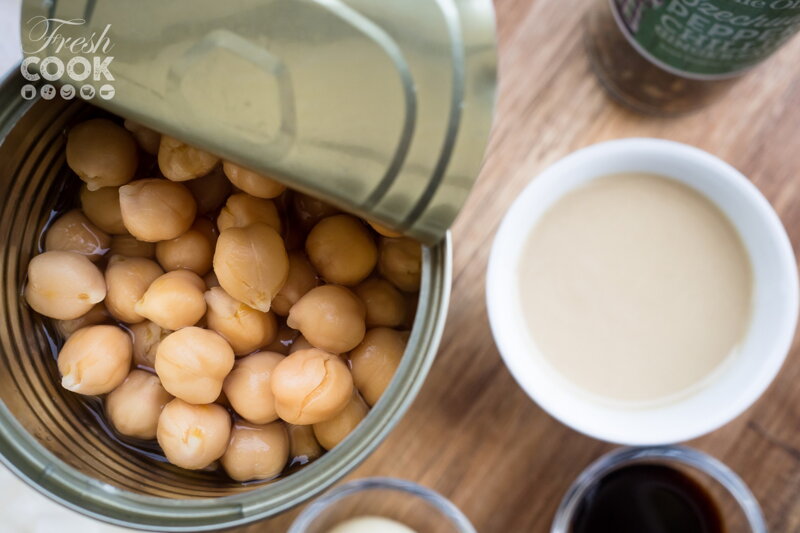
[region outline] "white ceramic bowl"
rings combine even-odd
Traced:
[[[776,213],[755,186],[734,168],[716,157],[690,146],[665,140],[634,138],[600,143],[578,151],[552,165],[529,184],[506,215],[494,240],[487,275],[487,304],[493,335],[507,366],[526,393],[551,415],[578,431],[602,440],[631,445],[653,445],[684,441],[714,430],[742,413],[763,393],[780,369],[792,342],[798,315],[798,283],[796,262],[788,237]],[[523,318],[519,287],[520,262],[526,238],[543,213],[564,194],[596,178],[622,172],[641,172],[658,174],[682,182],[703,194],[724,212],[739,232],[752,263],[754,279],[754,300],[750,325],[738,353],[730,357],[701,388],[668,402],[637,408],[598,401],[579,390],[537,353]]]

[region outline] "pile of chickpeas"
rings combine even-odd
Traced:
[[[385,391],[404,353],[420,283],[421,253],[419,243],[344,213],[314,198],[287,189],[280,183],[137,124],[97,118],[74,125],[67,134],[66,162],[82,181],[78,208],[62,213],[46,230],[43,252],[30,260],[24,294],[32,310],[52,319],[64,342],[56,360],[63,388],[78,394],[102,397],[107,419],[119,435],[129,439],[156,440],[168,462],[187,469],[223,468],[236,481],[271,479],[281,474],[290,463],[311,461],[338,444],[356,427]]]

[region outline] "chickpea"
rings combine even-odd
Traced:
[[[371,273],[377,262],[378,255],[377,248],[370,233],[359,219],[348,215],[336,215],[324,219],[315,225],[307,237],[305,248],[311,262],[323,278],[330,283],[346,285],[355,285],[362,281]]]
[[[119,191],[119,187],[105,187],[91,192],[84,183],[79,193],[80,197],[81,208],[86,217],[94,224],[104,232],[114,235],[120,235],[127,234],[127,231],[122,220],[122,216],[120,208]]]
[[[162,340],[156,352],[155,369],[165,389],[174,396],[192,404],[207,404],[215,401],[222,390],[223,381],[234,365],[234,352],[224,338],[212,331],[194,327],[186,327],[170,334]]]
[[[259,198],[270,199],[277,197],[287,188],[271,178],[261,175],[230,162],[226,161],[223,164],[223,169],[225,174],[234,186],[251,195]]]
[[[126,119],[123,124],[126,129],[131,132],[137,143],[142,150],[151,155],[157,155],[160,143],[161,134],[136,122],[129,119]]]
[[[208,218],[200,217],[195,220],[191,228],[192,229],[202,234],[212,244],[212,248],[215,247],[219,236],[219,232],[217,229],[215,224]]]
[[[157,440],[169,462],[181,468],[199,470],[207,467],[222,456],[227,448],[231,430],[230,416],[224,407],[215,404],[193,405],[176,398],[165,405],[158,420],[157,431]]]
[[[214,250],[213,244],[206,235],[197,229],[191,228],[177,238],[158,242],[156,246],[156,257],[160,265],[167,271],[186,269],[202,276],[209,272],[212,266],[212,258]]]
[[[140,241],[131,235],[114,235],[111,240],[109,255],[120,255],[128,257],[132,257],[155,258],[155,243]]]
[[[291,344],[289,348],[289,354],[293,353],[297,351],[308,349],[313,347],[310,342],[301,335],[299,335]]]
[[[369,408],[356,391],[344,409],[344,410],[334,417],[330,419],[313,425],[313,431],[316,438],[323,448],[330,451],[350,434],[368,414]]]
[[[162,386],[158,377],[148,372],[134,369],[130,372],[123,382],[108,395],[105,402],[105,408],[109,421],[120,434],[131,437],[142,439],[152,439],[156,437],[158,421],[163,407],[173,398]]]
[[[406,304],[404,295],[389,282],[379,278],[370,278],[355,287],[354,291],[360,299],[364,302],[366,310],[366,327],[384,326],[395,327],[402,325],[406,315]]]
[[[295,191],[292,198],[295,215],[299,221],[301,226],[307,230],[317,224],[321,219],[335,215],[341,212],[338,209],[316,198]]]
[[[215,287],[206,292],[204,296],[207,304],[207,310],[206,317],[209,327],[224,337],[230,344],[236,355],[245,355],[272,342],[277,332],[277,321],[271,312],[264,313],[254,309],[228,295],[221,287]]]
[[[351,350],[362,341],[365,331],[365,305],[349,290],[343,287],[334,285],[324,285],[310,290],[291,308],[287,321],[289,327],[299,330],[312,345],[322,350],[337,354]]]
[[[186,144],[170,136],[162,135],[158,152],[158,162],[161,172],[167,179],[177,182],[191,180],[205,175],[212,171],[219,162],[219,158],[209,153]]]
[[[280,234],[281,230],[281,220],[274,202],[242,193],[238,193],[229,197],[225,205],[222,209],[217,219],[217,226],[220,231],[234,227],[245,227],[257,222],[261,222],[271,227]]]
[[[290,448],[290,454],[293,464],[305,464],[318,458],[322,455],[323,449],[317,441],[313,430],[313,426],[309,425],[299,425],[287,424],[287,429],[289,434]]]
[[[295,352],[286,357],[273,369],[270,384],[275,400],[276,413],[284,420],[292,424],[303,425],[313,424],[331,419],[345,408],[353,393],[353,380],[347,365],[337,356],[314,348]]]
[[[68,133],[66,147],[66,158],[68,166],[84,181],[91,192],[103,187],[123,185],[131,180],[135,174],[138,164],[138,157],[136,144],[130,133],[110,120],[104,119],[91,119],[72,127]]]
[[[136,313],[154,322],[165,329],[176,330],[196,324],[204,316],[207,307],[203,294],[205,290],[205,285],[202,279],[193,272],[181,269],[169,272],[160,276],[151,283],[142,297],[136,302],[134,309]]]
[[[270,387],[270,380],[273,370],[284,358],[280,353],[262,351],[237,360],[232,370],[223,383],[223,390],[233,408],[241,417],[254,424],[263,424],[277,420],[278,416],[275,409],[275,400]]]
[[[264,347],[265,350],[279,353],[283,355],[288,355],[290,352],[290,348],[299,336],[299,332],[289,327],[285,323],[281,323],[278,328],[275,339],[270,343]]]
[[[97,395],[110,392],[123,382],[130,367],[132,351],[132,343],[129,335],[121,327],[110,325],[94,325],[78,330],[66,341],[58,355],[57,365],[62,378],[61,384],[66,390],[85,395]]]
[[[96,304],[85,314],[78,318],[70,320],[58,320],[55,324],[55,328],[63,338],[67,338],[76,331],[87,326],[102,324],[107,322],[112,318],[103,301]]]
[[[59,320],[70,320],[79,318],[89,312],[94,305],[104,300],[106,293],[106,285],[101,272],[91,261],[84,256],[73,252],[51,251],[39,255],[31,259],[28,266],[27,283],[24,292],[25,299],[32,309],[42,315]]]
[[[133,338],[133,364],[139,367],[144,367],[150,369],[155,369],[155,361],[157,349],[162,341],[172,332],[164,329],[153,322],[148,320],[132,325],[129,328]]]
[[[302,251],[293,251],[288,253],[289,265],[288,277],[281,290],[277,293],[272,302],[272,310],[277,314],[283,316],[287,316],[292,306],[304,295],[309,291],[318,285],[317,275],[315,270]]]
[[[184,184],[191,192],[197,204],[197,212],[203,214],[209,214],[217,211],[225,202],[231,193],[232,187],[230,182],[223,172],[221,166],[216,166],[211,172],[204,176],[184,182]]]
[[[64,214],[55,220],[47,232],[45,240],[45,250],[50,251],[69,251],[81,254],[93,261],[99,260],[109,249],[111,240],[110,236],[101,230],[85,217],[80,210],[75,209]]]
[[[121,211],[125,227],[133,236],[142,241],[154,242],[176,238],[189,229],[194,221],[197,205],[188,190],[181,184],[159,179],[141,179],[119,188]]]
[[[275,478],[282,472],[288,461],[289,451],[289,443],[287,431],[283,422],[275,422],[264,425],[257,425],[244,422],[237,422],[234,426],[227,449],[221,460],[222,466],[230,477],[237,481],[263,480]]]
[[[289,266],[287,254],[280,236],[274,229],[263,223],[257,223],[243,228],[230,228],[222,231],[218,240],[213,261],[214,269],[221,286],[231,296],[253,308],[263,312],[269,312],[272,300],[279,291],[287,279]]]
[[[391,282],[401,291],[414,292],[419,290],[421,275],[421,248],[419,243],[409,238],[389,239],[383,238],[381,242],[379,264],[379,271],[381,275]]]
[[[372,227],[375,232],[384,237],[395,238],[403,237],[402,233],[392,230],[378,223],[370,221],[366,222]]]
[[[152,283],[163,274],[162,269],[151,259],[115,255],[111,257],[105,272],[105,282],[107,287],[106,306],[111,314],[118,320],[132,324],[140,322],[145,319],[136,309],[137,302],[142,298]]]
[[[369,330],[360,345],[350,352],[350,357],[353,379],[356,387],[370,406],[375,405],[391,381],[403,355],[407,339],[402,333],[388,328],[380,327]]]

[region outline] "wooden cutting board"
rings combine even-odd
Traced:
[[[454,501],[482,533],[547,532],[563,492],[585,466],[613,447],[578,434],[549,417],[519,389],[498,354],[489,329],[484,299],[486,265],[491,242],[505,211],[520,192],[543,168],[574,150],[604,140],[635,136],[666,138],[698,146],[726,160],[750,178],[776,208],[796,249],[800,236],[800,36],[735,86],[724,98],[699,113],[671,120],[634,114],[612,102],[592,74],[583,45],[582,18],[590,2],[583,0],[496,0],[500,83],[496,119],[486,162],[477,185],[453,229],[455,248],[454,284],[449,317],[439,356],[416,402],[390,436],[348,479],[377,475],[407,478],[435,489]],[[720,458],[742,476],[762,504],[771,532],[800,532],[800,352],[797,341],[775,384],[749,411],[721,429],[689,444]],[[285,531],[298,512],[294,511],[240,531]]]

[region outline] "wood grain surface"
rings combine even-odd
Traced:
[[[498,354],[490,332],[484,300],[486,264],[492,240],[503,215],[520,191],[546,166],[576,149],[604,140],[635,136],[667,138],[695,145],[726,160],[750,178],[778,211],[796,250],[800,239],[800,36],[740,82],[723,99],[700,112],[676,119],[653,118],[632,113],[612,102],[591,73],[583,45],[582,17],[589,4],[586,0],[496,0],[499,45],[499,96],[494,128],[487,156],[478,184],[453,229],[455,246],[454,282],[449,317],[438,358],[418,398],[395,430],[370,458],[347,479],[376,475],[406,478],[435,489],[454,501],[482,533],[547,532],[562,494],[585,466],[614,447],[575,433],[548,416],[517,386]],[[762,504],[771,532],[800,532],[800,352],[797,341],[777,380],[752,408],[722,429],[689,444],[720,458],[742,476]],[[297,514],[296,510],[245,531],[284,531]]]

